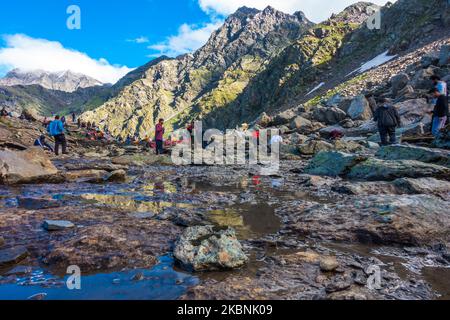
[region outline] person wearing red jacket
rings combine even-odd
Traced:
[[[164,123],[164,119],[160,119],[157,125],[156,126],[155,134],[156,150],[156,154],[159,155],[163,154],[164,152],[164,148],[163,137],[165,132]]]

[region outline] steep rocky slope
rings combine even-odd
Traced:
[[[121,90],[119,94],[94,111],[85,113],[84,119],[94,121],[104,128],[108,128],[112,134],[123,137],[137,133],[142,137],[148,135],[158,118],[163,117],[176,127],[196,114],[205,114],[214,108],[228,105],[239,95],[268,59],[274,56],[282,49],[300,36],[311,24],[302,13],[288,15],[269,7],[262,11],[243,7],[229,17],[221,28],[213,33],[206,45],[194,53],[182,56],[175,59],[162,58],[125,77],[124,84],[136,80]]]
[[[206,122],[212,126],[230,127],[243,122],[252,122],[263,110],[273,115],[284,109],[306,103],[306,107],[316,105],[320,100],[330,98],[337,92],[349,97],[357,95],[367,88],[389,80],[399,69],[381,73],[373,78],[366,73],[354,72],[364,63],[382,55],[399,59],[408,54],[415,53],[419,57],[426,54],[426,50],[420,51],[422,47],[438,39],[447,39],[449,35],[450,16],[449,9],[450,5],[444,0],[425,1],[419,0],[400,0],[393,4],[388,4],[381,9],[381,30],[370,30],[365,23],[359,24],[369,16],[367,9],[372,4],[363,2],[352,5],[343,12],[316,26],[277,56],[253,79],[240,96],[227,107],[207,115]],[[354,90],[347,90],[351,85]]]

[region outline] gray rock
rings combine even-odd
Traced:
[[[294,110],[290,109],[281,113],[276,116],[275,117],[272,122],[271,125],[276,126],[284,125],[289,123],[290,122],[298,115]]]
[[[235,231],[231,228],[224,230],[216,231],[213,226],[199,226],[187,228],[176,243],[174,253],[175,258],[181,262],[185,266],[196,271],[208,271],[233,269],[242,267],[248,260],[248,259],[235,235]]]
[[[323,140],[309,140],[303,144],[298,147],[298,150],[301,154],[306,155],[314,155],[320,152],[321,151],[329,151],[334,149],[334,145],[327,142]]]
[[[320,267],[322,271],[326,272],[330,272],[335,270],[339,267],[339,263],[335,257],[322,257],[320,260]]]
[[[308,174],[314,175],[329,176],[338,176],[343,175],[348,172],[351,168],[360,162],[365,160],[366,158],[361,156],[339,152],[319,152],[310,162],[304,171]]]
[[[409,76],[408,75],[404,73],[400,73],[391,78],[391,84],[394,96],[398,96],[397,95],[401,90],[405,88],[410,80]]]
[[[442,166],[411,160],[382,160],[373,158],[360,163],[353,167],[348,175],[348,178],[353,179],[359,179],[373,181],[388,181],[406,177],[416,178],[425,177],[432,177],[448,179],[450,178],[450,169]]]
[[[431,53],[426,55],[424,55],[421,59],[421,65],[423,68],[427,68],[432,65],[438,65],[440,58],[438,53],[434,52]]]
[[[43,150],[39,148],[31,148],[24,151],[17,152],[6,150],[0,152],[0,183],[9,184],[20,184],[46,182],[54,182],[57,180],[62,180],[58,176],[58,171]]]
[[[115,182],[119,183],[121,182],[125,182],[127,178],[127,174],[125,170],[118,170],[114,171],[106,177],[106,180],[109,182]]]
[[[292,120],[290,124],[290,128],[294,130],[298,130],[300,132],[304,132],[311,131],[312,127],[312,122],[300,116],[297,116]]]
[[[14,247],[16,248],[11,248],[0,250],[0,267],[3,267],[16,264],[23,260],[24,259],[29,255],[28,250],[24,247]]]
[[[376,156],[382,159],[387,160],[415,160],[427,163],[431,163],[440,165],[445,166],[450,168],[450,152],[445,150],[441,150],[421,147],[410,145],[392,145],[390,146],[384,146],[377,152]]]
[[[346,118],[348,116],[345,112],[340,109],[336,107],[328,107],[316,106],[313,110],[313,114],[312,116],[314,120],[324,123],[328,125],[334,125],[340,122]]]
[[[48,231],[57,231],[74,228],[75,226],[72,222],[68,221],[61,221],[45,220],[43,224],[43,228]]]
[[[22,208],[29,210],[35,210],[52,208],[56,208],[61,206],[61,204],[59,201],[51,199],[32,198],[28,197],[17,197],[18,205],[21,209]]]
[[[440,52],[439,61],[439,66],[443,66],[449,64],[450,62],[450,45],[443,45]]]
[[[373,117],[369,102],[368,101],[363,95],[361,95],[354,98],[347,112],[347,113],[350,117],[353,120],[369,120]]]
[[[432,178],[421,178],[417,179],[409,178],[402,178],[394,181],[393,183],[396,188],[403,193],[412,194],[432,194],[440,196],[450,201],[450,182],[448,181],[439,180]]]

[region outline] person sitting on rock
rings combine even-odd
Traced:
[[[442,94],[438,88],[435,88],[433,95],[436,100],[435,106],[433,112],[432,132],[433,136],[438,137],[440,136],[440,132],[445,126],[447,119],[449,115],[448,101],[446,96]]]
[[[401,121],[400,117],[396,108],[390,104],[385,100],[382,105],[375,112],[374,121],[378,123],[378,127],[381,140],[381,144],[384,146],[397,143],[396,134],[396,128],[401,126]],[[388,135],[389,137],[389,143],[388,140]]]
[[[51,152],[54,152],[54,150],[52,146],[48,143],[47,144],[46,137],[43,135],[42,135],[37,139],[35,140],[34,145],[35,146],[40,147]]]

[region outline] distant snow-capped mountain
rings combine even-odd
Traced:
[[[99,81],[86,75],[73,72],[69,70],[58,72],[51,72],[40,70],[27,71],[18,69],[14,69],[7,74],[4,78],[0,79],[0,86],[13,86],[20,85],[24,86],[33,85],[39,85],[47,89],[56,90],[67,92],[73,92],[79,89],[97,86],[101,86],[104,84]]]

